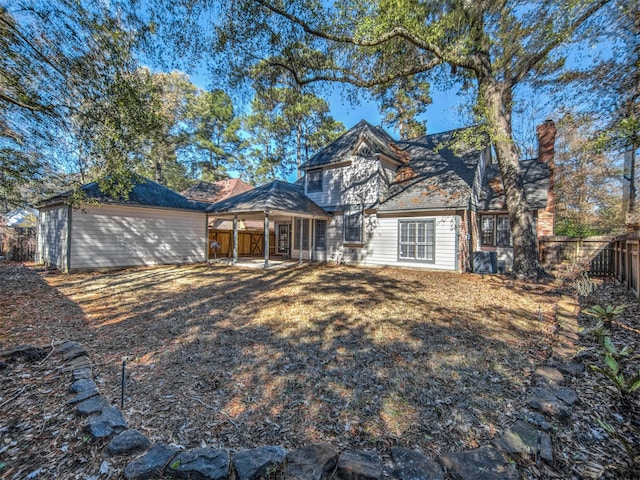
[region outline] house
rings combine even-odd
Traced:
[[[275,224],[275,254],[306,260],[325,261],[336,260],[365,265],[391,265],[459,271],[472,270],[474,255],[492,259],[490,271],[510,268],[513,258],[511,236],[499,171],[493,159],[488,141],[479,146],[467,146],[460,140],[462,131],[451,131],[406,141],[396,141],[382,129],[361,121],[302,165],[303,178],[294,185],[275,182],[254,190],[259,202],[247,192],[215,204],[207,209],[210,216],[237,220],[246,218],[270,220]],[[541,156],[536,159],[525,160],[521,163],[527,201],[537,223],[540,236],[552,230],[554,217],[552,193],[554,126],[550,120],[538,128]],[[295,202],[282,196],[283,192],[296,197]]]
[[[37,261],[65,272],[116,268],[147,265],[204,262],[207,258],[207,217],[205,211],[206,205],[189,199],[153,181],[138,177],[128,198],[114,198],[101,192],[98,183],[94,182],[80,187],[87,200],[75,209],[70,203],[72,192],[65,192],[43,201],[40,205],[37,233]]]

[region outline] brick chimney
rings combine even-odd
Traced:
[[[555,151],[555,142],[557,130],[553,120],[549,119],[537,126],[536,131],[538,139],[538,162],[547,164],[549,168],[549,188],[547,194],[547,201],[546,208],[538,212],[537,232],[538,237],[554,235],[555,211],[555,163],[554,159]]]

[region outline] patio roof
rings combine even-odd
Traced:
[[[214,215],[243,214],[249,214],[253,213],[262,214],[266,212],[291,215],[329,218],[331,215],[305,196],[302,186],[276,180],[269,183],[232,197],[216,202],[207,208],[207,213]]]

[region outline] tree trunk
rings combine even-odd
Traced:
[[[510,105],[505,99],[509,97],[509,92],[504,91],[510,88],[491,79],[479,82],[479,96],[480,104],[485,106],[487,122],[495,148],[504,188],[506,206],[509,214],[513,245],[513,272],[518,278],[539,281],[547,276],[539,261],[537,238],[531,213],[528,208],[524,194],[523,182],[519,162],[519,155],[515,147],[510,120]]]

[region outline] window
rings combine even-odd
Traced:
[[[363,216],[362,212],[357,212],[353,213],[344,213],[344,243],[355,243],[362,244],[362,226]]]
[[[300,235],[301,229],[300,225],[302,220],[302,249],[309,249],[309,226],[310,224],[309,219],[304,219],[296,218],[295,221],[294,244],[294,249],[300,250]]]
[[[326,250],[326,234],[327,220],[315,220],[315,250]]]
[[[511,238],[510,223],[509,217],[506,215],[500,215],[496,217],[497,231],[497,246],[504,247],[508,247],[512,246]]]
[[[323,172],[321,168],[316,170],[311,170],[307,172],[307,193],[322,192],[323,188]]]
[[[494,229],[495,217],[492,215],[481,215],[481,241],[482,245],[494,246]]]
[[[483,215],[480,217],[481,227],[481,243],[485,246],[491,246],[508,247],[512,246],[512,242],[510,226],[510,221],[508,215]]]
[[[435,222],[432,218],[431,220],[403,220],[399,221],[399,237],[398,254],[400,260],[412,260],[428,262],[435,262]]]

